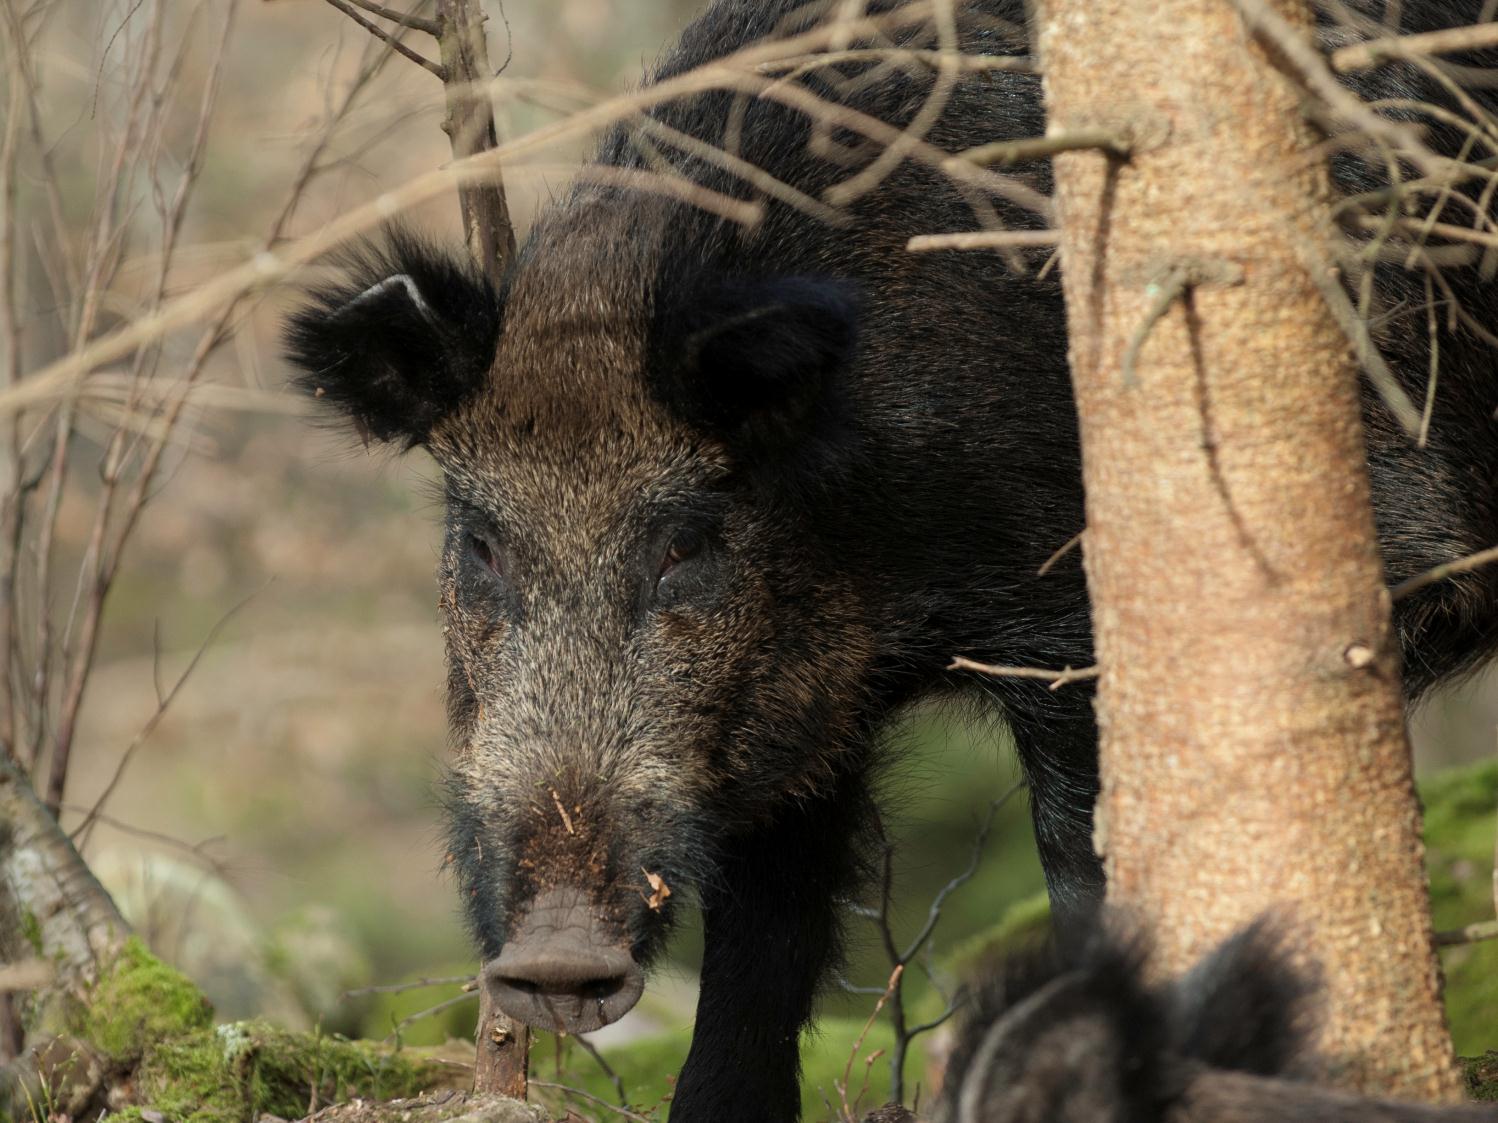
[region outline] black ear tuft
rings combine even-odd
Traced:
[[[1311,1071],[1314,1006],[1320,980],[1293,969],[1285,959],[1283,934],[1273,921],[1261,918],[1226,940],[1173,985],[1171,999],[1171,1034],[1177,1053],[1213,1067],[1261,1076],[1307,1074]]]
[[[383,242],[347,251],[334,261],[344,270],[343,280],[310,291],[307,302],[288,318],[283,334],[288,359],[299,371],[294,380],[300,390],[329,404],[349,418],[363,436],[410,446],[425,442],[434,425],[484,384],[494,355],[500,324],[500,303],[491,285],[466,254],[440,251],[402,227],[387,229]]]
[[[763,454],[832,443],[846,424],[841,378],[853,361],[858,338],[858,303],[852,285],[832,280],[794,277],[765,280],[740,280],[685,286],[681,297],[657,309],[652,329],[651,370],[657,393],[686,420],[720,436],[741,451]]]

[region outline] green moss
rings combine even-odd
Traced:
[[[22,934],[36,955],[40,957],[44,955],[44,948],[40,922],[34,913],[29,910],[22,910],[20,920]]]
[[[156,1045],[145,1053],[136,1076],[137,1095],[143,1105],[162,1114],[172,1123],[246,1123],[264,1113],[297,1119],[315,1101],[324,1105],[356,1097],[383,1099],[411,1096],[446,1084],[451,1078],[450,1067],[409,1052],[396,1053],[375,1044],[288,1031],[260,1022],[240,1022],[196,1031]]]
[[[1469,1098],[1481,1102],[1491,1102],[1498,1101],[1498,1052],[1490,1052],[1478,1057],[1460,1059]]]
[[[863,1091],[860,1115],[885,1101],[889,1088],[889,1052],[894,1040],[886,1015],[865,1031],[866,1018],[824,1017],[802,1041],[802,1118],[809,1121],[829,1119],[828,1103],[839,1106],[838,1086],[848,1069],[850,1104]],[[626,1089],[632,1110],[656,1120],[666,1117],[666,1102],[690,1046],[690,1026],[610,1047],[604,1056]],[[532,1071],[535,1078],[568,1084],[614,1104],[618,1102],[617,1088],[591,1057],[565,1040],[559,1057],[555,1037],[541,1032],[533,1036]],[[538,1089],[532,1094],[560,1116],[566,1107],[592,1115],[586,1103],[551,1090]],[[925,1057],[918,1044],[906,1061],[907,1088],[924,1082]],[[850,1070],[848,1062],[861,1032],[865,1036]],[[558,1068],[565,1079],[555,1081]]]
[[[1492,872],[1495,830],[1498,826],[1498,761],[1487,761],[1472,767],[1456,769],[1431,777],[1421,784],[1434,925],[1437,930],[1451,929],[1491,918],[1494,913]],[[1442,952],[1447,1012],[1458,1054],[1477,1056],[1498,1045],[1498,943],[1489,942],[1450,948]]]
[[[102,1054],[117,1064],[128,1065],[154,1044],[210,1027],[213,1009],[190,980],[152,955],[137,937],[130,938],[93,989],[77,1032]]]
[[[995,924],[960,943],[943,959],[943,969],[960,978],[969,977],[980,970],[991,961],[1019,949],[1029,947],[1045,937],[1050,924],[1050,908],[1048,895],[1042,891],[1013,903]]]

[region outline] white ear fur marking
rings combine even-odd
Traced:
[[[352,299],[344,308],[351,308],[365,301],[377,298],[396,285],[402,286],[410,300],[424,318],[435,327],[439,325],[439,321],[434,312],[424,299],[414,279],[408,274],[403,273],[391,276],[379,282]]]

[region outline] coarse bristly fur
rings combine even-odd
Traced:
[[[1146,941],[1112,916],[1083,947],[1066,953],[1049,950],[1012,956],[972,985],[932,1123],[1460,1123],[1496,1123],[1498,1106],[1439,1107],[1362,1098],[1314,1083],[1326,1070],[1313,1046],[1321,996],[1315,979],[1287,964],[1283,934],[1265,920],[1249,926],[1208,954],[1183,979],[1152,985],[1142,975]]]
[[[448,520],[439,571],[455,759],[448,791],[451,862],[481,954],[496,957],[540,890],[564,884],[591,894],[602,926],[643,965],[658,953],[681,901],[699,901],[707,933],[697,1027],[673,1102],[673,1123],[786,1123],[799,1115],[798,1037],[840,952],[840,904],[860,883],[885,729],[910,702],[966,698],[1004,712],[1028,780],[1036,837],[1060,930],[1082,933],[1102,883],[1090,836],[1097,777],[1090,690],[948,671],[953,654],[1012,666],[1084,666],[1092,661],[1088,599],[1075,552],[1040,577],[1041,564],[1084,525],[1079,460],[1058,281],[1014,272],[993,254],[905,252],[910,235],[975,228],[970,201],[938,172],[908,160],[832,225],[663,140],[640,145],[625,124],[604,136],[596,160],[652,174],[660,157],[706,188],[764,204],[764,220],[748,230],[661,193],[584,184],[542,212],[498,294],[475,276],[459,249],[444,257],[401,234],[353,259],[347,284],[318,292],[287,334],[302,385],[372,438],[427,448],[443,473]],[[1487,344],[1462,333],[1441,339],[1441,379],[1428,447],[1414,449],[1371,392],[1364,412],[1385,571],[1397,581],[1498,540],[1498,389]],[[814,199],[876,157],[878,148],[769,99],[710,90],[652,108],[659,123],[735,154]],[[1498,639],[1494,569],[1421,590],[1396,607],[1407,679],[1412,695],[1487,658]],[[944,151],[1045,132],[1038,77],[998,71],[961,76],[927,140]],[[661,80],[826,13],[799,0],[717,0],[689,27],[650,80]],[[802,79],[821,97],[901,127],[931,91],[931,71],[852,64]],[[1425,389],[1428,337],[1399,316],[1422,303],[1420,278],[1380,266],[1376,320],[1394,369],[1417,398]],[[969,0],[959,5],[964,50],[990,55],[1027,53],[1020,0]],[[1368,96],[1449,99],[1414,67],[1394,64],[1358,78]],[[1480,0],[1405,6],[1421,27],[1470,23]],[[1346,192],[1378,187],[1382,170],[1343,153],[1333,171]],[[1471,315],[1498,320],[1496,292],[1451,274]],[[1427,121],[1426,143],[1455,153],[1461,130]],[[990,203],[1011,228],[1039,222],[995,197]],[[1045,191],[1049,169],[1031,164],[1010,170]],[[892,31],[895,41],[929,47],[929,28]]]

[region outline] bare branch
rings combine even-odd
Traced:
[[[1439,947],[1455,946],[1498,939],[1498,920],[1491,920],[1467,925],[1459,929],[1435,933],[1434,942]]]
[[[441,33],[442,27],[438,21],[388,8],[371,0],[347,0],[353,5],[372,14],[391,21],[410,29],[426,33],[435,37]]]
[[[363,995],[403,993],[412,990],[454,985],[461,985],[467,990],[477,989],[477,978],[474,974],[431,978],[422,978],[404,983],[366,986],[343,991],[339,997],[340,1001]]]
[[[1294,27],[1265,0],[1230,0],[1250,29],[1269,43],[1298,74],[1306,89],[1320,98],[1334,115],[1350,126],[1385,141],[1419,165],[1429,174],[1439,165],[1439,158],[1421,142],[1412,127],[1380,116],[1340,83],[1321,54],[1301,31]]]
[[[482,6],[479,0],[438,0],[437,6],[442,29],[438,44],[443,64],[447,112],[441,126],[448,136],[455,159],[488,153],[499,148],[491,98],[494,76],[489,63]],[[506,264],[514,257],[516,242],[498,162],[494,164],[485,177],[462,181],[457,188],[466,241],[472,255],[496,288],[500,285]]]
[[[921,235],[912,236],[906,244],[907,252],[928,252],[950,250],[964,250],[1005,249],[1053,246],[1059,241],[1059,233],[1054,230],[990,230]]]
[[[598,1049],[585,1036],[573,1034],[569,1037],[580,1046],[596,1063],[600,1069],[613,1085],[620,1102],[621,1106],[628,1107],[628,1098],[623,1079],[604,1057]]]
[[[651,1118],[624,1107],[613,1104],[584,1090],[558,1083],[539,1080],[531,1080],[532,1086],[558,1091],[567,1095],[576,1096],[602,1108],[638,1123],[655,1123]]]
[[[1037,571],[1036,577],[1044,577],[1071,551],[1083,542],[1086,531],[1084,527],[1065,543],[1050,555]]]
[[[888,141],[869,165],[850,179],[834,185],[823,194],[827,202],[835,206],[848,205],[879,185],[893,169],[898,166],[938,121],[955,87],[960,70],[960,52],[955,10],[952,0],[934,0],[933,5],[940,49],[936,76],[926,98],[908,126]]]
[[[258,590],[234,605],[216,621],[171,688],[159,701],[155,710],[123,752],[109,781],[78,828],[72,833],[75,839],[81,837],[89,828],[114,792],[139,746],[151,735],[197,667],[209,648],[228,623],[258,594]],[[66,774],[66,758],[62,773]]]
[[[946,669],[953,670],[969,670],[995,677],[1030,679],[1050,683],[1050,689],[1055,690],[1069,683],[1097,679],[1101,673],[1101,668],[1097,665],[1081,668],[1066,667],[1060,670],[1040,668],[996,665],[978,662],[962,656],[955,656]]]
[[[1372,338],[1366,321],[1360,316],[1335,275],[1308,264],[1307,271],[1336,322],[1353,346],[1358,362],[1391,413],[1408,434],[1418,439],[1421,415],[1393,374]]]
[[[353,0],[326,0],[329,4],[340,11],[372,35],[386,43],[399,54],[422,67],[443,81],[447,79],[447,71],[439,64],[431,61],[405,44],[397,37],[360,15],[352,6]]]
[[[1341,74],[1371,67],[1390,60],[1415,58],[1498,46],[1498,23],[1483,23],[1404,36],[1384,38],[1346,46],[1331,52],[1330,59],[1332,68]]]
[[[760,64],[758,68],[763,73],[776,73],[786,77],[795,77],[822,68],[846,63],[898,61],[918,61],[934,68],[943,56],[941,51],[891,47],[887,48],[863,48],[817,53]],[[1034,60],[1025,56],[960,54],[956,64],[963,72],[1007,72],[1033,74],[1039,72]]]
[[[1112,129],[1077,127],[1040,136],[991,143],[968,149],[950,158],[949,164],[964,163],[980,166],[1000,166],[1047,157],[1063,152],[1081,150],[1098,150],[1118,159],[1128,159],[1134,143],[1131,137]]]
[[[1389,589],[1391,597],[1396,603],[1422,588],[1438,583],[1458,574],[1471,571],[1498,561],[1498,545],[1443,564],[1400,582]]]

